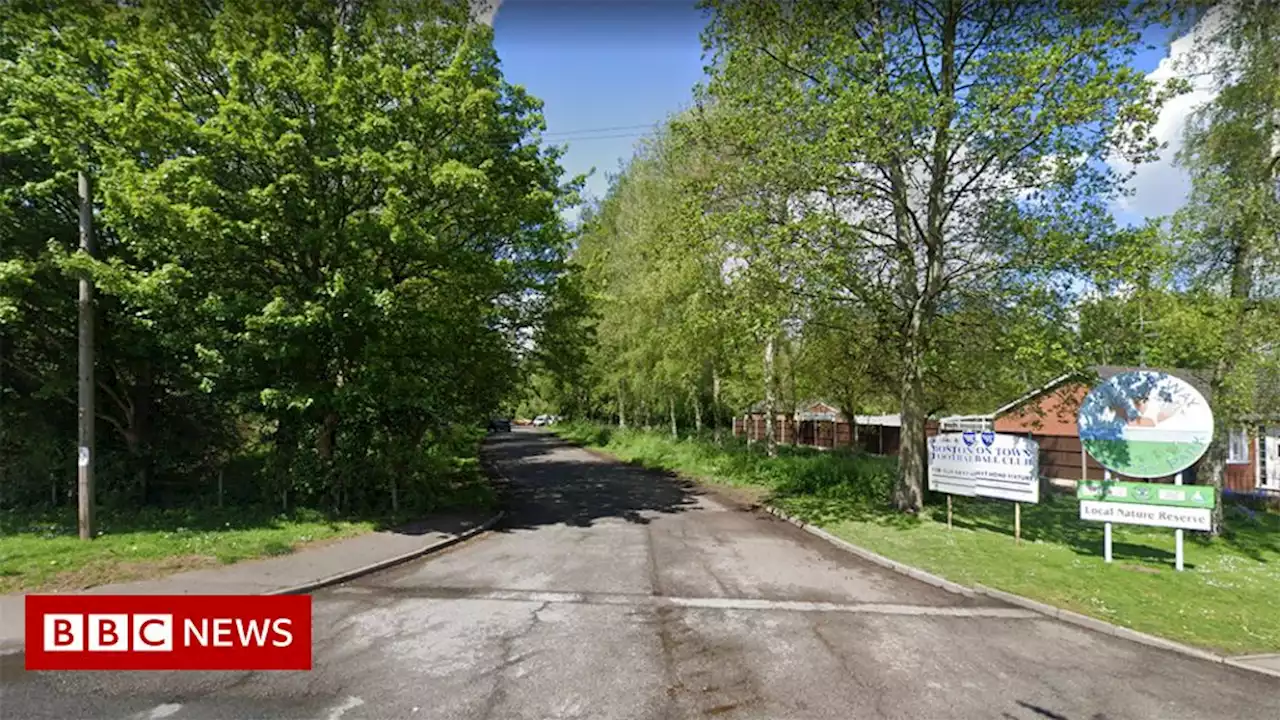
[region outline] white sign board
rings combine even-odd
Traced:
[[[1212,530],[1211,517],[1211,510],[1207,508],[1192,508],[1083,500],[1080,503],[1080,518],[1084,520],[1206,531]]]
[[[1028,503],[1039,503],[1039,451],[1037,442],[1024,436],[970,431],[962,433],[943,433],[929,439],[929,490],[950,494],[995,498]]]

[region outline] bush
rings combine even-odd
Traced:
[[[889,505],[896,478],[896,459],[845,450],[823,451],[811,448],[780,446],[777,457],[769,458],[759,443],[749,446],[736,437],[717,441],[705,435],[677,440],[664,433],[617,428],[584,422],[575,422],[555,427],[556,432],[572,442],[606,449],[627,460],[658,469],[673,469],[696,476],[709,477],[733,485],[763,486],[778,498],[808,496],[878,508]]]

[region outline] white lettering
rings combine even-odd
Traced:
[[[231,618],[216,618],[213,622],[213,647],[231,647],[235,644],[230,639],[233,630]]]
[[[198,628],[192,619],[186,618],[184,625],[184,646],[191,646],[194,644],[204,647],[208,647],[209,632],[208,619],[201,619]],[[194,635],[196,642],[191,642]]]
[[[240,641],[243,646],[247,646],[251,645],[251,639],[253,640],[252,644],[260,647],[265,644],[270,625],[267,620],[263,620],[260,627],[258,620],[250,620],[243,624],[240,619],[236,619],[236,627],[239,635]]]
[[[272,628],[276,635],[282,636],[283,640],[273,640],[272,644],[277,647],[286,647],[291,645],[293,640],[292,632],[285,628],[291,625],[291,620],[286,618],[279,618],[272,622]]]

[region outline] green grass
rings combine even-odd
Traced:
[[[159,510],[102,512],[98,519],[99,535],[91,543],[79,540],[74,510],[38,513],[13,511],[0,511],[0,593],[77,590],[112,582],[144,579],[179,571],[232,563],[259,557],[286,555],[307,544],[357,535],[375,529],[375,522],[363,520],[331,520],[316,512],[300,511],[284,515],[238,508],[219,511]]]
[[[952,530],[946,527],[944,497],[931,496],[921,517],[908,517],[887,509],[895,466],[890,458],[780,447],[780,457],[771,459],[734,441],[681,440],[657,433],[621,432],[578,424],[554,428],[567,439],[603,449],[625,460],[685,474],[705,482],[757,490],[767,501],[862,547],[966,585],[980,584],[1031,598],[1151,634],[1229,654],[1280,652],[1280,514],[1229,506],[1227,532],[1217,540],[1188,530],[1185,546],[1185,573],[1174,570],[1174,531],[1114,524],[1112,565],[1102,559],[1102,524],[1079,521],[1077,500],[1069,495],[1047,494],[1039,505],[1023,505],[1021,546],[1013,540],[1013,505],[1005,502],[956,498]]]

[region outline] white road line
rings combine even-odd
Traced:
[[[349,696],[340,704],[330,709],[326,720],[337,720],[348,711],[354,708],[364,704],[364,702],[361,698],[353,696]]]
[[[172,703],[168,703],[159,705],[151,710],[146,716],[147,720],[161,720],[175,714],[182,708],[182,704]]]
[[[457,596],[452,593],[444,594],[438,599],[447,600],[486,600],[570,604],[669,607],[708,609],[806,612],[834,612],[913,616],[980,617],[1016,619],[1035,619],[1043,616],[1030,610],[1008,607],[967,607],[912,605],[885,603],[846,603],[811,601],[774,600],[754,598],[681,597],[651,596],[634,594],[580,593],[547,591],[489,590]]]

